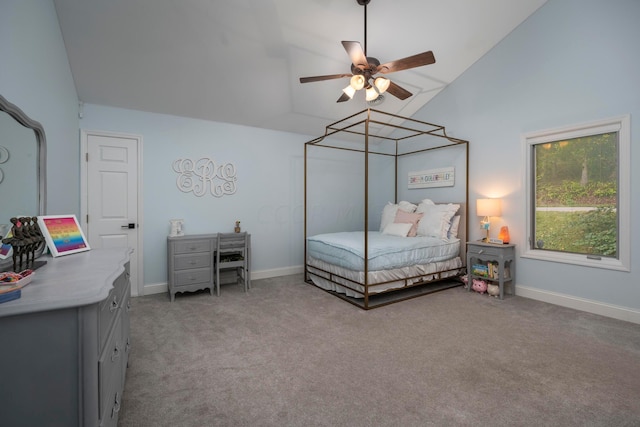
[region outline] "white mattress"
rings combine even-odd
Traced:
[[[458,257],[460,248],[460,240],[456,238],[443,241],[437,238],[429,237],[399,237],[372,231],[368,233],[368,271],[395,269],[421,264],[443,261]],[[350,270],[364,271],[364,232],[341,232],[316,235],[308,238],[307,252],[310,257]]]

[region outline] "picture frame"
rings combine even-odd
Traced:
[[[53,257],[62,256],[90,250],[90,247],[86,238],[75,215],[46,215],[44,216],[38,216],[38,224],[44,237],[50,252]]]
[[[420,171],[410,171],[408,174],[408,189],[432,188],[437,187],[447,187],[455,185],[455,167],[444,167],[442,168],[432,169]]]
[[[12,246],[9,244],[4,243],[0,241],[0,260],[8,259],[12,256],[13,250]],[[13,237],[12,231],[10,227],[9,228],[7,232],[3,237],[2,235],[2,239],[8,239],[12,237]]]

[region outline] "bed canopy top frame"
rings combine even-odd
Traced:
[[[449,136],[443,126],[369,108],[325,126],[325,134],[304,143],[304,237],[305,281],[310,282],[307,258],[307,246],[309,207],[308,192],[309,149],[313,147],[364,153],[364,230],[369,230],[369,154],[394,157],[394,202],[398,204],[398,158],[450,147],[463,147],[465,155],[464,160],[465,167],[464,188],[464,210],[466,211],[469,199],[469,158],[468,141]],[[368,233],[364,232],[364,283],[363,304],[355,303],[352,299],[336,295],[364,309],[372,308],[369,303],[368,282]],[[405,149],[410,142],[421,136],[432,137],[437,143],[426,147]],[[375,147],[375,140],[393,144],[393,152],[387,152]],[[345,146],[336,144],[340,141],[348,141],[350,137],[358,142],[359,146],[352,141]],[[376,307],[414,297],[410,296],[379,304]],[[463,217],[465,234],[468,229],[468,217],[465,212]],[[345,140],[333,140],[328,137],[346,134]],[[465,241],[461,241],[460,251],[464,262]],[[378,127],[379,132],[373,134],[370,129]],[[363,141],[358,139],[363,136]]]

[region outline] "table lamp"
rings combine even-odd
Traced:
[[[501,199],[477,199],[477,203],[476,207],[478,216],[482,216],[483,218],[480,223],[483,230],[486,230],[486,237],[483,241],[487,242],[489,241],[490,217],[495,216],[501,216]]]

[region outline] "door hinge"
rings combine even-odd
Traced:
[[[89,160],[89,154],[87,153],[85,153],[86,162],[90,161]]]
[[[89,220],[89,216],[87,213],[86,218],[86,222],[88,225]]]

